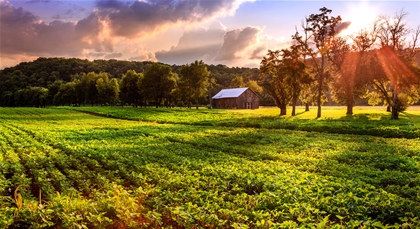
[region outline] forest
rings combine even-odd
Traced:
[[[172,106],[185,104],[187,106],[191,103],[205,105],[209,104],[209,95],[212,96],[223,88],[250,87],[262,97],[265,105],[275,105],[271,97],[258,85],[259,75],[259,69],[251,68],[228,67],[224,65],[207,65],[200,61],[196,61],[189,65],[181,66],[158,63],[115,60],[96,60],[92,61],[73,58],[40,58],[32,62],[24,62],[17,65],[0,71],[0,106],[18,107],[27,106],[41,107],[55,105],[100,105],[104,104],[113,105],[117,104],[139,106],[151,105],[158,106]],[[195,78],[196,82],[189,82],[185,79],[195,77],[193,73],[188,71],[195,68],[202,73]],[[155,78],[160,77],[161,82],[157,82]],[[195,88],[199,91],[193,91],[191,87]],[[158,90],[160,95],[156,97]]]

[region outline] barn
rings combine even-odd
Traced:
[[[259,96],[249,88],[234,88],[230,89],[224,89],[219,92],[214,96],[212,98],[211,104],[213,109],[214,108],[237,109],[259,109]]]

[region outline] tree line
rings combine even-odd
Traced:
[[[317,117],[321,117],[321,107],[329,93],[336,102],[347,106],[347,114],[352,115],[356,99],[361,98],[367,100],[370,105],[385,104],[388,111],[392,112],[391,119],[398,119],[398,114],[403,111],[410,105],[420,101],[420,70],[418,63],[420,25],[415,29],[410,29],[404,21],[407,13],[402,10],[396,12],[395,17],[381,16],[368,28],[363,29],[348,37],[342,37],[337,29],[342,20],[340,16],[330,16],[332,10],[322,7],[319,14],[312,14],[303,20],[300,31],[297,30],[293,37],[293,44],[288,48],[274,51],[269,50],[266,57],[261,61],[260,68],[261,85],[271,94],[280,110],[280,115],[285,115],[287,105],[292,104],[292,115],[295,115],[296,100],[301,100],[307,107],[311,104],[318,106]]]
[[[255,68],[240,68],[236,67],[230,68],[223,65],[207,65],[201,61],[196,61],[182,66],[174,65],[170,66],[162,63],[107,60],[99,60],[91,61],[74,58],[69,59],[63,58],[39,58],[32,62],[24,62],[10,68],[3,69],[0,73],[0,106],[32,106],[41,107],[55,105],[97,105],[101,104],[116,105],[151,106],[186,106],[190,107],[194,104],[209,104],[209,98],[222,89],[248,86],[261,96],[266,105],[273,105],[274,103],[271,97],[265,93],[258,84],[259,70]]]

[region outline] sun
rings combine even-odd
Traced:
[[[350,21],[351,23],[349,27],[341,32],[341,35],[345,36],[349,36],[353,34],[358,32],[363,29],[367,29],[375,20],[378,16],[377,11],[374,7],[369,5],[367,1],[363,1],[356,5],[349,5],[348,8],[349,9],[347,14],[342,17],[343,21]]]

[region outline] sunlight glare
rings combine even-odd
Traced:
[[[347,16],[343,16],[343,21],[350,21],[351,23],[349,27],[341,32],[341,35],[346,36],[348,36],[358,32],[363,29],[367,28],[378,17],[377,12],[375,8],[369,5],[367,1],[362,1],[364,2],[361,2],[357,5],[350,5],[348,6],[349,10]]]

